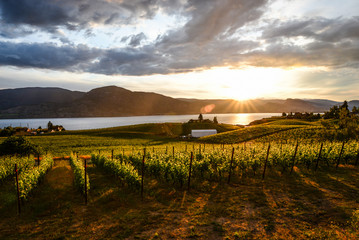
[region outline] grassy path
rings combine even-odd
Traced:
[[[56,160],[52,169],[46,174],[44,179],[38,188],[34,190],[29,199],[26,203],[22,205],[21,217],[17,217],[16,205],[16,201],[13,201],[11,207],[7,212],[11,215],[7,221],[0,221],[0,238],[7,239],[30,238],[35,238],[39,236],[50,239],[58,235],[71,235],[70,228],[66,227],[74,224],[74,218],[71,217],[81,205],[83,200],[73,185],[73,174],[70,166],[67,160]],[[63,233],[64,229],[70,230]]]

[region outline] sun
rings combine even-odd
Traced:
[[[272,97],[282,90],[284,86],[283,82],[284,76],[284,70],[276,68],[266,68],[250,67],[252,68],[238,69],[220,68],[213,70],[212,76],[221,82],[221,87],[218,91],[220,95],[226,98],[230,98],[236,100],[246,100],[250,99],[268,97]]]

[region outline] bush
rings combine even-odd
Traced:
[[[10,127],[7,127],[2,130],[0,128],[0,135],[1,137],[6,136],[11,136],[15,134],[16,130],[13,128],[9,126]]]
[[[13,155],[18,154],[16,155],[24,156],[30,154],[39,154],[41,153],[41,149],[39,146],[32,143],[23,137],[21,136],[17,137],[15,136],[11,136],[4,140],[5,141],[0,144],[0,155]]]

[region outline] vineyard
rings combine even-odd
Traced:
[[[0,212],[8,219],[20,218],[22,228],[18,228],[25,238],[30,237],[22,229],[26,229],[39,238],[60,238],[70,235],[74,238],[90,237],[98,240],[104,236],[111,238],[137,238],[141,239],[196,238],[202,239],[212,235],[214,239],[304,238],[315,239],[354,239],[358,237],[359,215],[359,177],[358,173],[359,157],[359,142],[355,140],[339,141],[332,137],[334,133],[315,124],[283,121],[229,131],[190,142],[156,137],[132,141],[126,137],[118,138],[104,134],[98,137],[95,131],[72,142],[72,146],[87,146],[83,148],[74,147],[69,156],[54,158],[49,154],[39,158],[32,156],[9,156],[0,158]],[[7,222],[0,222],[0,237],[13,238]],[[45,230],[30,230],[27,224],[34,222],[33,216],[44,220],[37,226],[43,226]],[[53,137],[59,138],[64,137],[63,144],[73,135],[66,135],[38,137],[38,141],[46,142]],[[52,227],[52,217],[57,219],[60,229]],[[72,233],[65,232],[66,226],[71,226]],[[87,135],[89,142],[83,142]],[[99,229],[107,229],[105,234]],[[97,143],[105,138],[102,144]]]
[[[245,178],[255,177],[259,174],[264,178],[265,166],[268,171],[284,173],[288,172],[292,173],[293,169],[313,170],[312,175],[316,171],[324,171],[337,168],[339,164],[350,166],[357,166],[359,162],[359,142],[355,141],[351,141],[345,144],[339,142],[307,143],[293,142],[281,143],[273,142],[270,143],[260,142],[264,140],[259,138],[258,142],[245,143],[233,145],[216,145],[208,144],[197,145],[194,151],[194,155],[192,167],[192,172],[193,178],[201,182],[205,180],[216,182],[225,182],[231,172],[233,177],[239,180]],[[125,182],[130,185],[139,187],[139,176],[142,171],[160,181],[180,187],[183,187],[189,176],[190,152],[183,149],[175,152],[175,148],[172,146],[173,152],[169,153],[168,148],[157,148],[156,151],[146,151],[146,149],[135,149],[130,154],[126,155],[122,153],[108,158],[105,154],[93,154],[91,160],[98,166],[104,167],[109,171],[118,176]]]

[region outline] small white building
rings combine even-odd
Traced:
[[[215,129],[202,129],[198,130],[191,130],[191,136],[197,138],[205,136],[214,135],[212,134],[217,134],[217,130]]]

